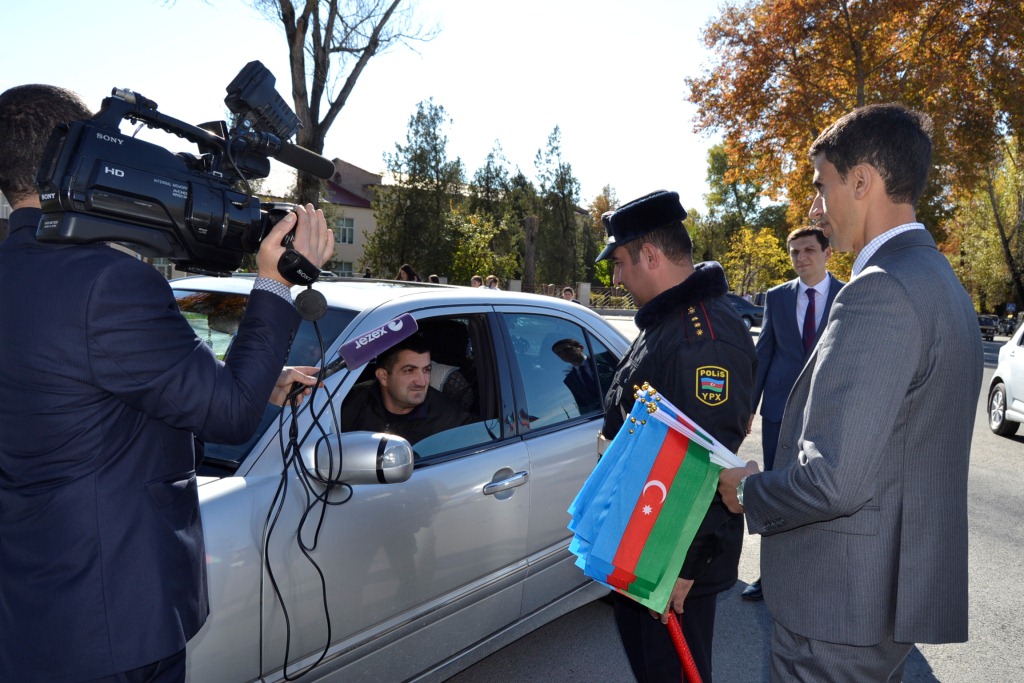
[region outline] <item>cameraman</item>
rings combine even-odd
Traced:
[[[54,126],[91,116],[76,94],[50,86],[28,84],[0,93],[0,189],[13,206],[8,239],[0,244],[0,500],[0,681],[183,681],[185,676],[185,644],[203,626],[208,610],[204,545],[194,467],[193,438],[231,444],[251,436],[277,383],[302,375],[281,367],[300,321],[285,278],[276,270],[286,232],[296,227],[295,249],[319,267],[330,254],[334,243],[321,212],[309,205],[281,220],[263,241],[257,257],[259,274],[227,362],[220,362],[179,313],[168,282],[150,265],[104,244],[71,245],[39,243],[34,236],[41,214],[34,175]]]

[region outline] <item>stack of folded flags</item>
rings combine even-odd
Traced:
[[[575,535],[569,547],[586,575],[656,611],[663,613],[688,549],[704,517],[717,488],[719,471],[724,467],[744,467],[743,462],[648,384],[636,388],[636,402],[632,411],[568,510],[572,518],[568,527]]]

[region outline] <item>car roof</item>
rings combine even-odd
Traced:
[[[538,306],[564,313],[569,318],[604,319],[588,307],[557,297],[527,293],[460,286],[364,278],[334,277],[320,278],[313,288],[323,293],[329,307],[368,312],[387,304],[398,304],[402,309],[413,310],[424,307],[471,305]],[[191,276],[170,280],[171,286],[176,289],[210,291],[248,295],[256,278],[250,274],[234,274],[229,277]],[[293,295],[300,293],[304,287],[297,286],[292,288]]]

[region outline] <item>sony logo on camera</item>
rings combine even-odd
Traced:
[[[123,145],[124,140],[115,136],[110,135],[100,132],[96,132],[96,138],[106,142],[115,143],[119,145]]]

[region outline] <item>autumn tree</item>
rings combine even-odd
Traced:
[[[725,151],[747,181],[763,184],[774,196],[785,196],[791,204],[791,221],[800,221],[810,203],[812,170],[805,153],[816,136],[834,120],[858,106],[896,100],[929,113],[935,125],[935,170],[920,212],[934,230],[935,220],[949,214],[951,188],[971,185],[995,158],[1002,135],[1021,131],[1024,124],[1024,14],[1017,3],[994,0],[756,0],[727,3],[704,30],[705,42],[716,57],[703,74],[687,80],[690,100],[698,106],[697,131],[724,131]]]
[[[447,215],[463,202],[464,171],[460,159],[448,160],[447,155],[447,137],[444,133],[444,126],[450,122],[443,107],[430,100],[418,103],[416,113],[410,117],[405,145],[397,144],[395,153],[385,155],[386,168],[395,183],[379,187],[372,198],[377,227],[368,237],[363,262],[379,273],[394,273],[402,263],[409,263],[420,273],[447,273],[455,250],[455,237],[448,229]]]
[[[1024,303],[1024,169],[1021,165],[1020,149],[1016,140],[1011,138],[1004,141],[1000,163],[990,168],[974,190],[957,199],[961,209],[950,223],[944,250],[949,257],[958,276],[982,312],[996,311],[1002,313],[1001,306],[1008,302]]]
[[[601,218],[604,213],[618,208],[619,202],[616,192],[611,185],[605,185],[589,206],[590,222],[589,230],[593,233],[598,248],[590,262],[592,262],[604,247],[607,241],[607,230]],[[605,260],[598,263],[592,263],[592,274],[590,281],[598,283],[604,286],[612,286],[613,267],[611,260]]]
[[[401,8],[402,0],[250,0],[251,4],[267,18],[282,25],[288,46],[293,106],[302,124],[296,139],[297,144],[318,154],[322,154],[327,133],[351,95],[358,80],[370,59],[396,45],[416,40],[429,40],[434,34],[414,24],[411,8]],[[297,192],[299,202],[318,204],[320,181],[314,175],[298,171]]]
[[[545,281],[557,283],[575,282],[581,273],[584,232],[581,225],[586,223],[585,216],[580,215],[578,207],[580,191],[579,181],[574,177],[571,165],[562,157],[560,129],[556,126],[548,138],[546,147],[538,151],[535,160],[542,208],[537,243],[538,276]]]
[[[770,228],[763,228],[756,232],[748,227],[743,227],[730,237],[729,248],[722,262],[731,289],[739,294],[743,294],[764,291],[773,286],[784,282],[790,269],[790,262],[784,246]]]

